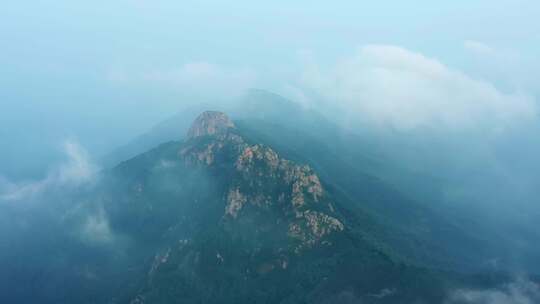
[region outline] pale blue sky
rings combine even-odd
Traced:
[[[75,138],[97,154],[136,135],[183,106],[201,99],[221,98],[222,93],[231,86],[255,86],[287,93],[287,86],[297,83],[307,62],[316,63],[321,69],[330,68],[343,59],[353,56],[359,47],[372,44],[397,46],[436,60],[473,78],[486,80],[503,92],[519,91],[537,97],[539,90],[537,84],[539,63],[537,57],[540,52],[540,2],[534,0],[380,1],[271,1],[264,3],[252,1],[162,1],[156,0],[82,1],[60,0],[52,1],[19,0],[2,3],[0,11],[0,133],[10,147],[1,152],[4,160],[14,160],[21,155],[31,155],[37,141],[53,156],[57,150],[44,145],[60,145],[65,138]],[[201,78],[191,79],[193,69]],[[202,77],[208,73],[214,75],[209,79]]]

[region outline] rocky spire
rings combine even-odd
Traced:
[[[227,129],[235,127],[234,123],[230,120],[228,116],[224,113],[216,111],[205,111],[196,118],[189,130],[187,135],[189,139],[197,137],[222,133],[226,131]]]

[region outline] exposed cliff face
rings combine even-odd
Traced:
[[[302,250],[320,244],[326,236],[344,230],[344,226],[337,216],[331,203],[326,196],[318,176],[309,166],[302,166],[282,158],[272,149],[260,144],[249,144],[233,130],[233,125],[224,113],[205,112],[195,122],[190,132],[199,135],[189,139],[185,146],[180,152],[180,156],[187,165],[224,168],[230,170],[229,184],[225,199],[223,221],[234,228],[236,221],[259,220],[258,217],[271,216],[275,217],[275,222],[267,223],[264,219],[260,219],[259,226],[255,227],[256,231],[271,231],[277,234],[283,234],[283,239],[288,239],[289,244],[276,244],[288,248],[293,252],[298,253]],[[207,138],[198,140],[201,136],[207,136]],[[236,232],[242,235],[242,231]]]
[[[213,111],[206,111],[201,114],[194,122],[188,132],[187,136],[191,139],[197,137],[210,135],[214,135],[226,132],[230,128],[235,128],[234,123],[229,119],[227,115],[221,112]]]

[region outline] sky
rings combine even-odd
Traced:
[[[374,124],[405,130],[427,127],[466,131],[480,128],[491,134],[524,122],[536,120],[539,87],[540,4],[535,0],[457,1],[436,2],[430,1],[275,1],[264,3],[249,1],[148,1],[144,0],[94,1],[37,1],[20,0],[3,3],[0,12],[0,135],[2,141],[0,174],[15,179],[48,174],[47,164],[62,159],[65,142],[78,142],[94,156],[105,153],[115,146],[119,146],[185,107],[204,101],[226,100],[239,95],[247,88],[255,87],[275,91],[307,106],[320,108],[350,123],[361,118]]]

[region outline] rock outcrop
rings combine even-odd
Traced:
[[[189,132],[189,140],[179,154],[186,164],[210,169],[219,167],[219,171],[228,170],[229,184],[228,189],[224,197],[225,203],[223,218],[225,222],[232,223],[249,219],[250,222],[265,221],[264,215],[277,217],[276,224],[260,224],[259,229],[283,234],[288,241],[287,247],[296,253],[322,243],[323,239],[333,233],[343,231],[344,227],[327,196],[316,173],[308,165],[300,165],[281,157],[271,148],[261,144],[250,144],[239,134],[225,114],[217,112],[205,112],[198,117]],[[208,136],[208,140],[200,141],[195,139],[202,136]]]
[[[225,113],[220,112],[216,111],[207,111],[199,115],[194,122],[190,128],[187,135],[189,139],[202,136],[213,135],[226,132],[229,128],[233,128],[236,126],[234,124]]]

